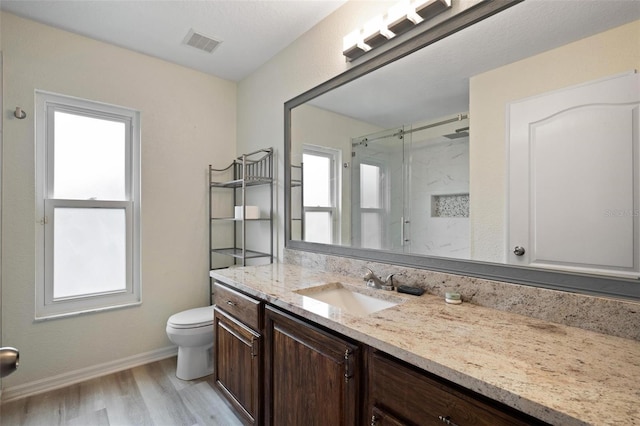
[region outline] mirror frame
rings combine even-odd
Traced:
[[[365,75],[467,27],[517,4],[525,0],[486,0],[463,11],[440,24],[426,30],[403,42],[365,61],[359,63],[333,78],[284,103],[285,203],[285,248],[401,266],[410,267],[479,278],[570,292],[625,299],[640,300],[640,280],[555,271],[505,264],[407,254],[389,251],[357,248],[345,246],[314,243],[291,239],[291,221],[292,215],[291,188],[291,117],[293,109],[327,92]]]

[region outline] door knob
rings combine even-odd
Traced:
[[[9,375],[17,369],[19,362],[19,351],[12,347],[2,347],[0,350],[0,377],[4,377]]]
[[[524,247],[518,246],[516,246],[513,251],[513,253],[517,256],[522,256],[525,254],[525,250]]]

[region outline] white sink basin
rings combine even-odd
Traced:
[[[371,295],[375,292],[385,292],[382,290],[371,290],[365,289],[361,292],[347,287],[340,283],[329,283],[317,286],[295,291],[299,295],[303,296],[303,307],[317,313],[328,310],[328,305],[339,308],[348,313],[361,316],[366,315],[395,306],[402,302],[402,299],[392,295],[380,294],[380,297],[375,297],[379,295]],[[365,291],[370,294],[364,294]]]

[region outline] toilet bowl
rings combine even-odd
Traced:
[[[183,380],[191,380],[212,374],[213,368],[212,350],[213,346],[213,306],[209,306],[187,310],[174,314],[167,321],[166,330],[168,338],[178,346],[176,377]]]

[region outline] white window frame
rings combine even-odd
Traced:
[[[342,183],[340,170],[341,160],[341,150],[309,144],[303,144],[303,154],[328,158],[330,161],[330,174],[329,181],[331,206],[324,207],[318,206],[309,206],[303,205],[303,216],[308,212],[328,212],[330,216],[331,230],[331,239],[330,244],[340,244],[341,226],[341,213],[339,200],[341,200],[342,192],[341,193]],[[307,221],[303,219],[303,226]]]
[[[36,111],[36,216],[37,220],[36,241],[36,299],[35,320],[43,320],[141,304],[140,231],[140,203],[141,199],[140,178],[140,112],[131,109],[42,91],[35,91]],[[100,208],[124,210],[126,223],[126,285],[124,290],[105,292],[57,299],[53,297],[53,240],[55,221],[53,212],[56,207],[75,208]],[[126,132],[125,200],[70,200],[53,198],[53,119],[56,111],[125,123]]]

